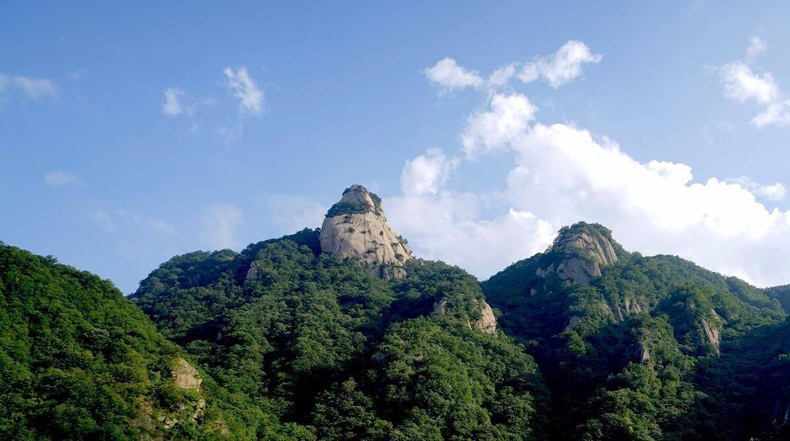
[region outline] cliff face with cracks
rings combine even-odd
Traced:
[[[578,283],[588,283],[593,278],[600,276],[602,267],[616,263],[619,259],[613,244],[607,235],[595,231],[594,227],[586,228],[575,226],[561,230],[550,251],[566,256],[557,264],[553,264],[547,268],[538,270],[538,275],[546,275],[551,272],[555,272],[563,279]]]
[[[321,252],[352,258],[360,262],[373,273],[386,279],[393,278],[402,278],[405,274],[402,266],[411,258],[412,251],[407,241],[400,236],[387,224],[380,198],[360,185],[353,185],[344,191],[341,200],[330,208],[323,223],[320,235]]]

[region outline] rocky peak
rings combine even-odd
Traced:
[[[539,268],[537,272],[539,276],[545,277],[551,272],[556,272],[562,279],[580,283],[587,283],[593,278],[600,276],[602,267],[613,264],[618,261],[617,245],[611,237],[611,231],[598,224],[591,224],[580,222],[568,227],[563,227],[548,252],[562,255],[562,259],[558,264],[553,264],[547,268]]]
[[[411,251],[407,241],[400,236],[387,224],[380,198],[360,185],[353,185],[344,191],[340,200],[330,208],[323,223],[319,239],[322,252],[356,259],[376,275],[386,278],[400,278],[404,276],[403,264],[411,257]]]

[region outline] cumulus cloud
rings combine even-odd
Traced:
[[[740,102],[752,101],[762,106],[762,110],[749,122],[759,128],[771,125],[782,126],[790,125],[790,102],[781,91],[770,72],[761,71],[752,66],[754,59],[765,51],[766,45],[764,41],[757,37],[752,37],[745,59],[728,63],[718,68],[718,74],[724,89],[724,96],[729,99]]]
[[[80,181],[78,177],[70,171],[64,170],[58,170],[54,171],[46,172],[44,176],[45,183],[51,186],[60,186],[73,185],[77,186],[80,185]]]
[[[509,63],[497,69],[489,75],[487,81],[476,71],[467,69],[461,66],[452,58],[447,57],[441,60],[434,66],[423,71],[428,79],[439,87],[439,96],[450,92],[467,88],[473,88],[477,89],[485,87],[491,90],[496,90],[507,86],[516,77],[526,84],[542,78],[552,87],[556,89],[582,75],[584,64],[596,64],[602,60],[602,55],[592,53],[588,47],[580,41],[570,40],[550,56],[534,58],[530,63]]]
[[[236,234],[243,223],[243,215],[241,210],[230,204],[219,204],[209,208],[202,217],[202,231],[198,234],[202,242],[211,249],[216,250],[228,248],[233,249],[237,249],[240,244]]]
[[[233,96],[240,100],[240,112],[255,116],[260,116],[262,112],[264,103],[264,93],[248,73],[245,66],[235,70],[228,66],[223,72],[228,82],[228,87],[231,89]]]
[[[586,45],[580,41],[570,40],[551,56],[538,58],[522,67],[519,77],[525,83],[531,82],[541,78],[550,84],[555,89],[569,82],[582,75],[583,64],[596,64],[602,60],[602,55],[592,53]]]
[[[456,90],[471,87],[476,88],[482,86],[484,82],[477,72],[468,70],[458,65],[454,59],[447,57],[438,62],[432,67],[422,71],[429,80],[439,86],[439,93],[442,94]]]
[[[424,194],[436,194],[439,190],[448,180],[451,174],[458,164],[460,159],[454,158],[448,158],[440,149],[430,149],[426,153],[406,162],[401,175],[401,187],[404,193],[421,195]]]
[[[49,96],[56,97],[56,89],[52,81],[47,79],[36,78],[17,75],[9,75],[0,73],[0,94],[9,89],[16,89],[22,91],[25,96],[30,99],[36,100],[43,97]]]
[[[774,200],[785,195],[783,184],[760,185],[742,179],[737,182],[712,177],[695,181],[691,166],[680,163],[656,160],[643,163],[632,158],[612,139],[596,136],[571,124],[545,124],[535,121],[534,105],[529,111],[505,112],[503,103],[529,103],[525,95],[493,95],[486,110],[473,113],[462,136],[462,149],[481,154],[497,151],[512,153],[513,167],[503,179],[504,188],[494,195],[455,192],[446,186],[427,192],[409,192],[404,185],[403,196],[386,199],[388,217],[396,231],[411,239],[417,254],[460,265],[482,278],[549,245],[555,230],[581,220],[601,223],[612,229],[616,239],[629,249],[651,254],[677,254],[712,269],[765,285],[787,283],[790,258],[785,251],[790,245],[790,213],[768,207],[757,199]]]
[[[485,153],[502,148],[506,144],[515,142],[515,138],[523,135],[528,127],[529,122],[533,120],[537,109],[526,96],[519,94],[504,95],[496,94],[490,100],[490,110],[477,112],[469,117],[467,127],[461,135],[461,142],[467,157],[474,157],[480,153]]]

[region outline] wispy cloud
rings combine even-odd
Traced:
[[[264,93],[248,73],[246,68],[242,67],[235,70],[228,66],[223,72],[228,82],[228,87],[231,89],[233,96],[240,100],[240,111],[244,114],[248,114],[256,116],[260,116],[264,105]]]
[[[162,113],[169,116],[177,116],[184,113],[184,107],[181,102],[182,97],[185,95],[184,91],[179,88],[168,88],[163,92],[165,96],[165,101],[162,107]]]
[[[52,96],[56,96],[56,90],[55,86],[51,80],[17,75],[11,75],[0,73],[0,96],[7,90],[14,89],[22,91],[25,96],[30,99],[36,100],[43,97]]]
[[[747,177],[742,177],[738,178],[726,180],[728,183],[732,183],[740,185],[743,188],[752,192],[757,196],[768,201],[778,201],[784,199],[786,192],[786,188],[783,184],[779,183],[770,184],[766,185],[760,184]]]
[[[238,230],[244,222],[242,211],[236,207],[230,204],[220,204],[211,207],[205,212],[202,218],[202,229],[199,235],[202,242],[211,249],[237,249],[240,244],[236,234]]]
[[[96,223],[99,228],[106,232],[113,232],[118,231],[118,225],[105,210],[97,208],[93,208],[88,211],[88,215],[91,220]]]
[[[724,97],[737,102],[753,101],[763,108],[750,122],[759,128],[771,125],[782,126],[790,125],[790,100],[785,97],[776,83],[771,73],[760,69],[754,65],[755,59],[767,49],[764,41],[758,37],[752,37],[744,60],[737,60],[723,65],[718,68],[718,74],[724,89]]]
[[[58,170],[44,173],[44,179],[45,183],[51,186],[61,186],[72,185],[77,186],[81,184],[80,179],[76,175],[69,171],[65,170]]]
[[[127,234],[134,233],[141,233],[145,235],[170,236],[176,234],[176,228],[163,220],[144,216],[136,212],[123,209],[118,209],[109,211],[99,208],[93,208],[88,211],[89,218],[95,222],[99,228],[107,232],[114,232],[123,231]]]
[[[268,217],[274,225],[280,228],[282,233],[291,233],[306,228],[314,228],[320,226],[329,207],[326,205],[310,197],[283,195],[275,195],[267,198]]]

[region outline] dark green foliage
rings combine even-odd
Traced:
[[[173,439],[361,440],[780,440],[790,431],[790,320],[785,321],[790,289],[786,286],[762,290],[736,278],[727,278],[673,256],[646,257],[627,252],[612,239],[610,230],[596,224],[581,223],[562,229],[553,248],[514,264],[482,284],[460,268],[415,258],[404,263],[405,278],[387,281],[374,276],[356,261],[321,254],[318,229],[250,245],[243,251],[196,252],[175,257],[154,270],[128,301],[107,281],[11,247],[0,246],[0,439],[128,439],[149,436]],[[592,241],[610,241],[619,262],[602,268],[602,275],[579,285],[562,280],[554,269],[567,260],[562,239],[583,233]],[[170,371],[180,356],[199,366],[203,384],[198,391],[177,388]],[[500,330],[492,336],[477,328],[486,301],[498,308]],[[335,214],[351,214],[362,207],[339,206]],[[191,418],[203,398],[207,404],[199,418]],[[164,428],[163,418],[178,421],[171,429]]]
[[[555,266],[568,256],[552,249],[515,264],[482,284],[490,303],[502,310],[501,326],[522,341],[539,362],[553,397],[553,408],[563,410],[552,414],[552,438],[596,440],[622,439],[635,440],[677,439],[735,439],[746,433],[757,435],[770,428],[771,419],[765,413],[772,413],[779,394],[763,403],[758,402],[756,393],[744,400],[764,412],[752,418],[745,413],[747,408],[731,405],[744,397],[750,374],[754,383],[764,381],[781,370],[761,371],[752,364],[720,366],[745,338],[758,347],[756,335],[774,327],[785,316],[778,302],[763,291],[735,278],[726,278],[673,256],[644,257],[637,253],[629,254],[614,244],[620,262],[603,269],[603,274],[588,285],[562,282],[555,272],[540,278],[537,269]],[[586,228],[611,240],[610,232],[590,223],[561,230],[560,235],[573,233],[572,228]],[[789,371],[779,376],[784,388],[790,379]],[[748,431],[743,428],[748,420],[754,427]],[[721,344],[710,340],[720,333]],[[565,329],[574,317],[575,328]],[[759,357],[764,363],[772,357]]]
[[[472,326],[480,317],[484,299],[477,280],[462,270],[435,262],[409,261],[404,281],[387,282],[372,275],[356,262],[313,253],[309,248],[286,238],[257,244],[234,256],[194,254],[174,258],[151,274],[134,296],[165,332],[184,344],[188,352],[227,390],[272,404],[264,410],[275,412],[283,421],[290,421],[324,439],[534,439],[546,424],[541,415],[547,404],[547,395],[535,362],[507,337],[486,335]],[[185,282],[191,270],[212,261],[199,287]],[[433,313],[434,304],[444,299],[446,306],[444,314]]]
[[[246,398],[233,396],[204,376],[202,390],[183,390],[176,387],[171,377],[171,368],[183,351],[160,335],[148,318],[110,283],[95,276],[9,246],[0,245],[0,439],[17,440],[48,439],[126,439],[148,436],[169,438],[222,437],[222,427],[228,437],[254,435],[256,426],[266,430],[276,430],[279,426]],[[204,414],[196,421],[192,417],[199,399],[208,400]],[[166,430],[158,416],[178,421],[173,428]]]
[[[332,217],[340,215],[349,214],[359,214],[364,213],[370,210],[372,208],[370,206],[361,202],[353,201],[355,202],[338,202],[331,206],[326,215],[326,217]]]
[[[784,285],[765,289],[766,294],[779,302],[786,312],[790,313],[790,285]]]

